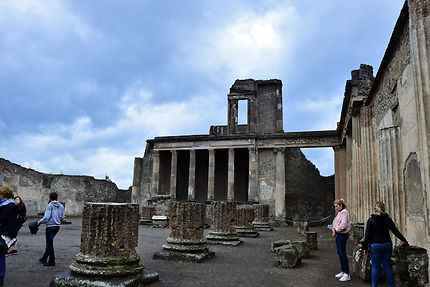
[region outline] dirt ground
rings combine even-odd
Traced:
[[[314,227],[310,230],[318,232],[318,250],[311,250],[311,257],[303,259],[302,263],[294,269],[283,269],[275,266],[275,256],[270,250],[271,242],[281,239],[299,239],[300,237],[292,227],[279,227],[270,232],[260,232],[260,236],[256,238],[243,238],[244,243],[236,247],[232,247],[217,245],[210,245],[215,252],[215,257],[202,263],[189,263],[158,260],[152,259],[153,253],[161,248],[169,234],[169,229],[152,228],[148,226],[139,226],[139,243],[137,251],[145,268],[158,273],[160,278],[159,282],[151,284],[150,287],[171,286],[268,286],[272,287],[281,286],[293,287],[326,286],[370,286],[371,284],[353,276],[350,282],[339,282],[334,278],[334,274],[338,273],[340,268],[334,241],[331,237],[328,229],[324,227]],[[55,274],[67,271],[69,264],[73,262],[75,255],[79,252],[81,224],[81,218],[67,218],[72,224],[62,226],[54,241],[56,256],[56,267],[43,267],[38,261],[44,250],[45,241],[44,232],[44,226],[35,236],[31,236],[26,225],[19,231],[18,242],[18,255],[8,256],[6,260],[6,271],[5,286],[48,286]],[[352,253],[351,239],[347,247],[348,255]],[[380,286],[387,286],[386,282],[381,282]]]

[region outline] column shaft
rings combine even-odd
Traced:
[[[234,154],[234,150],[232,147],[230,150],[229,148],[228,161],[228,177],[227,196],[227,200],[230,201],[234,201]]]
[[[154,196],[158,194],[159,188],[159,170],[160,160],[159,151],[157,150],[153,150],[153,171],[151,189],[151,195]]]
[[[212,201],[214,198],[214,193],[215,173],[215,150],[213,149],[209,149],[209,158],[208,177],[208,201]]]
[[[188,200],[193,201],[195,200],[195,162],[196,158],[195,154],[195,150],[191,149],[193,150],[190,150],[189,172],[188,191]]]
[[[172,150],[171,153],[171,165],[170,184],[170,195],[172,199],[175,199],[176,197],[176,192],[177,174],[177,152],[176,150]]]
[[[257,164],[256,157],[257,149],[254,147],[250,147],[252,148],[248,148],[249,152],[249,167],[248,188],[248,201],[251,202],[258,202],[257,196]]]
[[[278,219],[285,219],[285,167],[284,148],[275,148],[276,158],[276,173],[275,192],[274,196],[275,202],[275,214]]]

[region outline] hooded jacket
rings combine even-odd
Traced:
[[[64,217],[64,208],[62,204],[60,202],[56,201],[51,201],[48,205],[44,214],[44,217],[40,220],[39,221],[40,225],[46,223],[46,227],[59,226],[61,223],[61,221]]]
[[[0,205],[0,235],[4,235],[7,236],[11,238],[15,238],[17,235],[20,226],[19,225],[17,221],[17,214],[15,206],[15,203],[13,199],[5,199]]]
[[[369,244],[376,243],[383,243],[392,242],[389,233],[390,229],[394,235],[402,241],[405,242],[407,241],[405,237],[401,234],[388,214],[385,213],[380,215],[376,214],[372,214],[370,218],[369,218],[367,222],[365,234],[365,238],[363,244],[363,249],[367,251]]]

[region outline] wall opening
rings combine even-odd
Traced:
[[[239,100],[238,103],[238,123],[239,125],[248,124],[248,100]]]
[[[215,149],[215,173],[214,196],[214,200],[227,200],[228,168],[228,149]]]
[[[209,158],[209,154],[208,150],[196,150],[196,173],[195,177],[196,191],[195,200],[199,202],[206,202],[207,200],[208,188],[208,170]]]
[[[244,203],[248,201],[248,193],[249,161],[249,153],[247,148],[245,149],[235,149],[234,168],[234,199],[235,201]]]
[[[189,170],[189,166],[190,152],[188,151],[178,151],[177,154],[177,176],[176,195],[176,199],[179,201],[186,201],[188,198],[188,190]]]
[[[163,195],[171,194],[170,193],[170,181],[171,159],[171,152],[169,151],[160,151],[159,156],[160,163],[159,170],[159,187],[158,194]]]

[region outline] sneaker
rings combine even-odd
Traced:
[[[8,255],[18,255],[18,254],[17,250],[11,250],[11,251],[6,254]]]
[[[335,278],[340,278],[346,273],[341,272],[337,274],[336,273]]]
[[[55,263],[53,262],[47,262],[43,264],[43,266],[48,267],[55,266]]]
[[[42,258],[40,258],[39,261],[40,263],[45,264],[46,262],[47,261]]]
[[[341,276],[343,277],[339,277],[341,278],[338,280],[342,282],[351,280],[351,279],[350,275],[349,275],[345,273]]]

